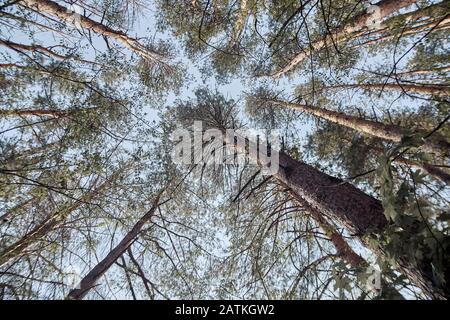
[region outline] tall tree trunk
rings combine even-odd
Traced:
[[[73,203],[69,208],[60,210],[52,214],[29,232],[19,240],[7,247],[0,255],[0,267],[3,267],[23,255],[35,245],[44,237],[63,223],[68,215],[79,208],[84,204],[92,200],[101,192],[106,189],[122,170],[118,170],[109,178],[97,188],[82,197]]]
[[[396,75],[400,76],[419,75],[426,75],[435,73],[448,72],[450,71],[450,66],[446,66],[442,67],[439,67],[427,69],[419,69],[407,71],[396,73]]]
[[[32,51],[41,53],[59,60],[66,60],[67,56],[61,55],[49,49],[39,45],[27,45],[13,42],[8,40],[4,40],[0,39],[0,45],[21,51]]]
[[[42,116],[46,116],[54,118],[61,118],[66,117],[72,114],[93,111],[101,109],[101,107],[94,107],[90,108],[76,108],[65,110],[60,110],[38,109],[20,109],[4,110],[0,109],[0,118],[5,117],[19,117]]]
[[[134,52],[143,58],[147,60],[167,66],[166,59],[161,55],[150,50],[133,38],[120,31],[111,28],[93,20],[82,15],[76,17],[81,26],[82,27],[102,36],[109,37],[113,39],[128,49]],[[64,7],[55,2],[48,0],[22,0],[21,3],[30,8],[35,9],[40,12],[45,13],[60,19],[69,24],[74,24],[74,13],[69,12],[66,7]]]
[[[356,44],[351,46],[352,49],[356,49],[368,45],[381,41],[391,39],[399,35],[403,37],[408,35],[421,33],[428,32],[435,32],[450,29],[450,15],[447,14],[444,18],[432,19],[424,23],[405,28],[401,30],[401,34],[388,32],[384,30],[380,30],[380,32],[375,32],[375,34],[380,33],[382,34],[379,37],[370,39],[364,42]]]
[[[324,216],[345,227],[348,232],[356,237],[360,242],[379,255],[385,255],[384,249],[378,245],[366,243],[365,236],[380,234],[388,225],[381,202],[371,196],[366,194],[352,185],[337,178],[328,175],[302,162],[293,159],[280,151],[279,156],[279,171],[272,176],[286,186],[295,194],[306,201],[308,205]],[[399,271],[407,276],[412,283],[420,288],[427,297],[443,299],[450,297],[450,291],[448,285],[450,281],[450,274],[446,280],[445,292],[433,283],[433,276],[428,269],[419,269],[400,256],[396,261]],[[249,141],[249,150],[258,150],[255,142]],[[236,145],[226,134],[225,140],[227,144]],[[246,148],[237,151],[247,154]],[[261,164],[259,159],[251,159],[254,161]]]
[[[150,221],[159,205],[160,192],[155,199],[151,208],[146,214],[139,219],[133,227],[115,247],[107,254],[105,258],[101,261],[92,269],[88,273],[80,282],[77,288],[70,291],[67,297],[69,299],[77,299],[75,300],[83,299],[89,291],[104,274],[130,246],[140,233],[144,225]]]
[[[331,110],[320,108],[316,108],[306,105],[275,100],[271,100],[270,102],[281,106],[304,112],[343,126],[368,134],[372,136],[397,143],[400,143],[405,136],[406,129],[395,125],[387,125],[379,122],[362,119],[358,117]],[[449,149],[450,145],[447,141],[440,139],[435,143],[426,139],[422,147],[425,151],[436,153],[440,153]]]
[[[343,89],[358,88],[370,90],[392,90],[410,93],[433,95],[442,97],[446,97],[450,96],[450,86],[444,85],[420,84],[389,83],[365,83],[361,84],[348,84],[328,86],[322,88],[319,90],[323,91],[335,89]]]
[[[439,168],[439,167],[423,161],[416,161],[404,158],[405,157],[398,157],[393,160],[398,163],[402,163],[408,166],[415,168],[420,169],[437,179],[449,185],[450,185],[450,174]],[[371,147],[374,149],[380,154],[384,151],[380,148],[375,147],[375,148]]]
[[[437,179],[449,185],[450,185],[450,174],[441,169],[437,166],[423,161],[416,161],[412,160],[399,156],[392,160],[397,163],[401,163],[417,169],[420,169]],[[376,146],[369,146],[374,150],[375,150],[377,154],[382,155],[384,151],[383,148]],[[352,142],[348,139],[344,139],[349,143]]]
[[[78,58],[74,56],[66,56],[58,53],[45,47],[36,44],[28,45],[13,42],[8,40],[4,40],[0,39],[0,45],[12,49],[23,52],[26,51],[37,52],[53,58],[58,60],[63,61],[70,59],[89,64],[102,66],[100,65],[102,64]],[[21,67],[15,64],[2,64],[2,67],[14,67],[12,66]]]
[[[70,112],[66,110],[56,110],[34,109],[26,109],[24,110],[0,110],[0,118],[7,117],[19,117],[40,116],[46,116],[54,118],[58,118],[67,116]]]
[[[331,225],[323,215],[315,209],[308,205],[308,203],[297,194],[292,192],[291,194],[297,203],[306,210],[330,239],[336,250],[336,254],[349,264],[353,268],[363,272],[369,267],[369,263],[352,249],[350,246],[340,233],[338,233],[335,227]],[[404,298],[395,288],[383,279],[381,279],[381,284],[382,286],[381,291],[389,292],[390,296],[395,299],[403,300]]]
[[[363,30],[368,30],[367,23],[374,15],[370,12],[364,11],[364,12],[348,23],[336,29],[331,31],[332,35],[328,34],[319,40],[311,43],[311,49],[314,51],[320,50],[333,42],[332,36],[336,34],[340,37],[344,37],[354,32],[360,32]],[[417,0],[382,0],[375,4],[379,9],[379,18],[383,18],[401,9],[409,6],[415,3]],[[276,79],[277,78],[290,71],[298,64],[306,58],[307,53],[303,52],[300,52],[283,68],[273,75]]]

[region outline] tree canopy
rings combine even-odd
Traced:
[[[450,287],[450,0],[381,0],[377,2],[354,0],[72,0],[0,0],[0,299],[449,299]]]

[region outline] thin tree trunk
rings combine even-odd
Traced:
[[[100,107],[93,107],[91,108],[76,108],[65,110],[60,110],[38,109],[22,109],[4,110],[0,109],[0,118],[20,117],[41,116],[46,116],[54,118],[61,118],[66,117],[72,114],[93,111],[101,109]]]
[[[75,16],[82,27],[102,36],[109,37],[113,39],[128,49],[134,52],[145,59],[168,66],[164,57],[157,53],[150,50],[133,38],[120,31],[111,28],[82,15]],[[75,19],[74,14],[68,11],[66,7],[64,7],[55,2],[48,0],[24,0],[20,3],[30,8],[35,9],[40,12],[45,13],[60,19],[69,24],[73,24]]]
[[[446,30],[450,28],[450,17],[448,14],[445,18],[436,20],[437,19],[431,19],[431,22],[426,22],[422,24],[403,29],[402,29],[400,34],[394,33],[384,32],[384,33],[380,31],[375,33],[381,33],[382,35],[377,38],[371,39],[362,43],[356,44],[350,47],[353,49],[356,49],[368,45],[381,41],[391,39],[399,35],[404,36],[426,32],[434,32],[439,31]]]
[[[117,259],[123,255],[140,233],[144,225],[150,221],[159,205],[159,199],[161,191],[155,199],[151,208],[146,214],[139,219],[133,227],[115,247],[107,254],[105,258],[96,265],[79,283],[78,287],[70,291],[67,297],[69,299],[77,299],[75,300],[83,299],[88,293],[90,289],[94,287],[99,278],[117,261]]]
[[[439,180],[449,185],[450,185],[450,174],[446,172],[438,167],[429,163],[422,161],[416,161],[410,160],[402,157],[398,157],[393,160],[398,163],[402,163],[417,169],[420,169],[426,172],[430,175]],[[382,153],[382,148],[372,147],[374,149],[379,153]]]
[[[18,204],[12,208],[6,211],[6,213],[2,214],[0,217],[0,225],[1,225],[9,221],[10,220],[10,216],[15,212],[25,207],[29,204],[33,202],[35,200],[36,196],[32,196],[32,197]]]
[[[25,51],[37,52],[53,58],[61,61],[65,61],[70,59],[84,63],[93,65],[102,66],[102,64],[91,61],[78,58],[74,55],[68,56],[62,55],[54,51],[40,45],[33,44],[31,45],[27,45],[13,42],[8,40],[4,40],[0,39],[0,45],[12,49],[17,50],[22,52]],[[12,67],[14,66],[20,68],[21,66],[14,64],[2,64],[1,67]]]
[[[323,90],[321,91],[336,89],[341,89],[358,88],[370,90],[392,90],[405,92],[410,93],[424,94],[438,96],[442,97],[446,97],[450,96],[450,86],[444,85],[421,84],[385,83],[367,83],[365,84],[348,84],[329,86],[324,87],[319,90]]]
[[[418,169],[420,169],[437,179],[449,185],[450,185],[450,174],[439,168],[439,167],[423,161],[416,161],[404,158],[404,157],[395,157],[394,162],[404,164],[412,167]],[[383,149],[379,147],[375,146],[370,147],[375,150],[379,155],[383,154]],[[344,139],[349,143],[352,142],[347,139]]]
[[[101,192],[109,186],[111,182],[123,170],[118,170],[108,179],[97,188],[85,195],[70,206],[69,208],[58,211],[54,213],[29,232],[19,240],[7,247],[0,255],[0,268],[20,257],[33,247],[40,240],[65,221],[65,218],[72,212],[76,210],[86,203],[93,199]]]
[[[271,100],[270,102],[281,106],[304,112],[343,126],[386,140],[392,141],[399,144],[405,136],[405,130],[401,127],[393,125],[387,125],[379,122],[362,119],[358,117],[349,115],[339,112],[322,108],[316,108],[301,104],[285,102],[283,101]],[[427,139],[421,148],[429,152],[439,153],[448,150],[449,144],[446,140],[440,140],[435,143],[431,142]]]
[[[330,32],[333,34],[338,34],[338,37],[344,37],[354,32],[360,32],[363,30],[368,30],[367,23],[372,16],[372,13],[365,11],[350,22]],[[409,6],[416,2],[416,0],[382,0],[375,4],[379,8],[380,18],[383,18],[401,9]],[[300,52],[283,68],[273,75],[276,79],[277,78],[290,71],[298,64],[306,58],[307,53],[303,52]],[[332,43],[331,36],[328,34],[321,39],[310,44],[313,51],[319,50]]]
[[[324,216],[346,228],[349,233],[358,238],[360,242],[379,255],[386,255],[381,246],[372,244],[366,243],[365,236],[380,234],[388,225],[381,202],[351,185],[339,179],[328,175],[302,162],[293,159],[280,151],[279,156],[279,171],[272,176],[286,186],[295,194],[306,201],[308,205]],[[444,293],[432,283],[433,277],[429,270],[420,269],[408,262],[400,256],[396,261],[399,271],[407,276],[412,283],[420,288],[427,297],[443,299],[450,297],[448,283]],[[258,150],[254,142],[248,140],[249,150]],[[225,139],[227,144],[236,145],[226,134]],[[251,159],[262,166],[259,159]],[[244,149],[238,151],[247,154],[245,146]]]
[[[407,71],[396,73],[396,75],[400,76],[419,75],[426,75],[435,73],[448,72],[450,71],[450,66],[447,66],[443,67],[439,67],[427,69],[419,69]]]
[[[48,116],[54,118],[58,118],[67,116],[70,112],[66,110],[56,110],[34,109],[29,109],[27,110],[0,110],[0,118],[13,117],[19,117],[40,116]]]
[[[13,42],[8,40],[4,40],[0,39],[0,45],[22,51],[24,50],[27,51],[32,51],[41,53],[59,60],[66,60],[69,58],[67,57],[59,54],[49,49],[39,45],[27,45]]]
[[[380,24],[379,28],[373,30],[376,33],[387,32],[398,24],[399,20],[406,27],[402,29],[402,35],[404,31],[409,30],[431,23],[435,24],[440,18],[442,19],[447,15],[450,8],[448,0],[446,0],[441,2],[410,12],[392,17],[387,19]],[[372,34],[372,29],[366,33],[364,31],[357,34],[357,36],[362,36],[366,34]],[[419,26],[413,26],[413,24],[418,22]],[[406,29],[407,24],[412,24],[407,28]],[[427,20],[422,18],[427,17]]]

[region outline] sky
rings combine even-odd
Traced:
[[[156,18],[157,12],[150,4],[143,12],[141,16],[136,23],[133,30],[128,30],[127,34],[136,38],[147,37],[155,37],[155,39],[168,40],[178,49],[176,60],[180,60],[186,68],[191,80],[187,86],[183,86],[180,93],[176,94],[172,92],[167,96],[165,103],[166,107],[172,105],[175,100],[179,99],[183,100],[194,97],[194,93],[196,88],[203,86],[210,88],[215,88],[227,97],[236,100],[243,99],[243,93],[250,91],[254,82],[245,82],[238,79],[233,79],[229,84],[219,84],[211,73],[204,82],[200,70],[203,62],[207,60],[207,53],[204,58],[199,58],[198,61],[190,61],[185,55],[178,40],[171,36],[170,31],[162,32],[156,32]],[[343,93],[341,103],[346,104],[361,104],[362,108],[366,110],[373,106],[375,111],[381,113],[382,110],[376,107],[380,104],[376,97],[363,95],[353,95],[350,93]],[[299,75],[289,79],[283,78],[274,83],[277,89],[282,89],[291,94],[296,86],[302,83],[306,80],[303,76]],[[297,129],[297,133],[303,143],[306,143],[306,135],[312,131],[313,125],[310,121],[295,123]],[[41,43],[47,46],[51,44],[57,44],[57,39],[49,32],[42,32],[37,37]],[[19,31],[8,35],[13,41],[24,43],[30,43],[30,39]],[[143,108],[148,114],[146,120],[150,122],[157,119],[157,111],[153,109],[153,106],[149,105]],[[382,63],[382,57],[376,58],[368,56],[364,67],[370,68]],[[93,36],[93,46],[98,50],[107,50],[105,43],[100,37]],[[86,44],[87,42],[73,30],[72,36],[74,43]],[[406,99],[396,103],[396,107],[400,109],[405,106],[414,106],[411,102]],[[94,60],[94,50],[86,50],[87,54],[86,58]],[[226,237],[223,233],[217,236],[226,244]],[[0,47],[0,52],[7,49]],[[98,253],[103,253],[105,248]],[[218,256],[223,252],[217,252]],[[361,246],[358,250],[363,251]]]

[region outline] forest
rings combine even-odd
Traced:
[[[450,0],[0,0],[0,300],[232,300],[448,300],[450,292]]]

